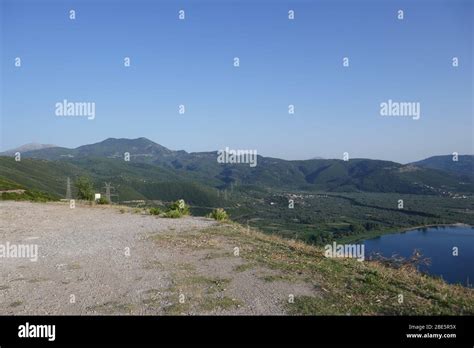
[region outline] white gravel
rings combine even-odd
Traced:
[[[153,306],[149,306],[150,293],[166,293],[173,284],[174,265],[191,264],[195,271],[208,277],[232,278],[225,295],[239,300],[243,305],[236,309],[221,314],[285,314],[279,303],[290,294],[310,294],[312,290],[302,285],[275,282],[269,283],[261,280],[261,270],[254,269],[243,272],[232,272],[239,260],[223,257],[203,260],[204,251],[186,252],[159,246],[148,238],[151,234],[173,232],[195,231],[212,226],[215,222],[206,218],[190,217],[178,219],[166,219],[153,216],[120,212],[118,208],[77,206],[73,210],[65,203],[40,203],[0,201],[0,245],[29,245],[34,244],[38,246],[38,261],[33,262],[25,258],[0,257],[0,315],[15,315],[110,314],[163,314],[163,308],[170,305],[163,295]]]

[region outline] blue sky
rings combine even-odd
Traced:
[[[348,1],[209,0],[125,1],[100,0],[88,1],[1,0],[1,151],[30,142],[50,143],[70,147],[97,142],[109,137],[146,137],[173,150],[207,151],[225,148],[255,149],[262,155],[290,159],[303,159],[315,157],[340,158],[346,150],[352,158],[360,157],[408,162],[439,154],[473,153],[473,26],[473,6],[470,0]],[[380,103],[388,100],[420,102],[421,119],[380,116]],[[96,119],[55,116],[55,104],[63,100],[96,103]],[[123,57],[131,57],[131,68],[123,67]],[[70,9],[76,10],[76,19],[72,22],[67,15]],[[350,57],[350,67],[342,67],[342,57]],[[184,22],[177,19],[181,8],[187,13]],[[459,68],[451,67],[452,57],[459,57]],[[180,103],[187,107],[184,116],[177,113]],[[288,115],[288,104],[295,104],[295,115]],[[21,69],[14,66],[15,57],[22,57]],[[240,68],[233,67],[233,57],[240,57]],[[404,21],[397,19],[398,9],[404,9]],[[287,16],[290,9],[295,11],[295,20],[290,21]]]

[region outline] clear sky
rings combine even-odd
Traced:
[[[89,1],[1,0],[1,151],[30,142],[48,143],[70,147],[101,141],[109,137],[146,137],[173,150],[208,151],[228,147],[236,149],[255,149],[262,155],[290,159],[305,159],[314,157],[339,158],[347,151],[350,156],[408,162],[439,154],[473,154],[473,0],[350,1],[336,0],[211,0],[121,1],[103,0]],[[380,115],[380,103],[389,100],[420,102],[421,114],[420,120],[404,117],[384,117]],[[94,121],[83,117],[56,117],[54,105],[64,99],[75,102],[96,102],[96,115]],[[288,104],[295,104],[295,115],[288,115]],[[124,67],[123,57],[131,57],[131,67]],[[233,57],[240,57],[240,68],[233,67]],[[452,57],[459,57],[459,67],[452,68]],[[342,57],[349,57],[349,67],[342,67]],[[178,114],[179,104],[185,104],[186,114]],[[69,20],[70,9],[76,10],[76,20]],[[295,10],[295,20],[288,20],[289,9]],[[404,10],[404,20],[397,20],[398,9]],[[185,10],[186,20],[178,20],[178,12]],[[15,57],[21,57],[22,67],[15,67]]]

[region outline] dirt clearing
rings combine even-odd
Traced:
[[[204,231],[217,224],[213,220],[196,217],[169,219],[136,213],[131,210],[124,212],[116,207],[90,206],[77,206],[73,209],[62,203],[38,203],[4,201],[0,203],[0,245],[11,248],[21,245],[37,246],[37,262],[25,257],[0,257],[0,314],[30,315],[35,314],[127,314],[146,315],[181,314],[285,314],[285,303],[291,295],[314,295],[314,291],[309,284],[291,281],[272,270],[248,263],[236,254],[236,245],[225,238],[207,238]]]

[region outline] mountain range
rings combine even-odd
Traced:
[[[218,152],[199,152],[173,151],[146,138],[128,139],[109,138],[98,143],[85,145],[72,149],[49,145],[21,151],[21,161],[15,162],[11,150],[0,154],[0,178],[24,187],[48,192],[62,197],[65,193],[67,176],[73,179],[83,175],[90,176],[98,188],[106,181],[112,182],[117,189],[121,200],[144,199],[172,200],[178,197],[200,204],[217,205],[219,190],[231,188],[243,192],[250,190],[321,191],[352,192],[356,191],[373,192],[388,192],[441,195],[453,192],[474,193],[473,155],[460,155],[457,162],[453,161],[451,155],[431,157],[421,161],[404,165],[396,162],[366,159],[351,159],[347,161],[332,159],[288,160],[258,156],[257,166],[253,168],[247,164],[222,164],[217,161]],[[129,161],[125,160],[124,153],[130,153]]]
[[[18,152],[23,153],[21,152],[25,152],[43,149],[55,147],[57,147],[56,145],[35,143],[33,142],[34,143],[29,143],[18,147],[13,149],[8,150],[4,152],[0,153],[0,155],[4,156],[13,155]]]

